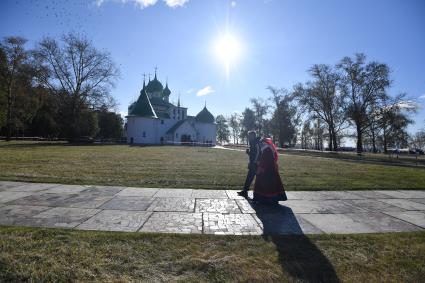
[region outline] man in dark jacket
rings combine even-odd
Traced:
[[[249,131],[248,134],[249,149],[245,150],[249,157],[248,171],[244,187],[242,191],[238,192],[238,195],[242,196],[246,198],[248,195],[248,191],[253,180],[256,174],[257,168],[257,163],[260,152],[259,137],[258,139],[255,131]]]

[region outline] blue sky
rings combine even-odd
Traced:
[[[297,82],[305,82],[308,78],[306,71],[312,64],[319,63],[335,64],[344,56],[351,56],[356,52],[364,52],[370,60],[385,62],[391,67],[393,83],[390,93],[406,92],[409,98],[422,106],[413,118],[416,123],[410,127],[410,132],[425,126],[425,1],[380,0],[372,1],[304,0],[237,0],[233,1],[193,0],[126,0],[77,0],[11,1],[5,0],[0,2],[0,36],[19,35],[27,38],[29,48],[44,36],[58,36],[71,31],[81,33],[91,38],[96,47],[108,50],[121,70],[121,77],[112,93],[119,103],[119,112],[126,114],[129,103],[136,98],[143,82],[142,73],[154,74],[154,67],[158,65],[158,78],[164,82],[167,78],[172,92],[171,100],[176,101],[180,92],[183,105],[187,107],[190,115],[195,115],[203,108],[204,102],[214,115],[223,114],[228,115],[235,111],[243,111],[252,97],[268,97],[267,85],[290,88]],[[241,52],[236,61],[231,64],[230,71],[227,76],[223,63],[214,51],[215,43],[227,29],[239,43]]]

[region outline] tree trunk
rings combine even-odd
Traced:
[[[337,151],[338,151],[337,135],[336,134],[334,128],[332,132],[332,136],[334,148],[335,153]]]
[[[373,125],[373,122],[371,126],[372,141],[373,153],[376,153],[377,152],[376,145],[376,140],[375,129]]]
[[[386,132],[384,128],[383,133],[383,140],[384,152],[386,153],[388,152],[387,147],[387,143]]]
[[[11,82],[9,82],[8,91],[7,108],[7,112],[6,131],[6,140],[9,141],[10,141],[11,137],[12,127],[12,91]]]
[[[372,129],[372,141],[373,153],[376,153],[377,152],[376,145],[376,139],[374,131]]]
[[[328,126],[329,141],[328,143],[329,151],[333,151],[334,147],[332,135],[332,131],[333,133],[331,125]]]
[[[361,126],[359,122],[356,123],[357,137],[357,153],[360,154],[361,154],[363,150],[362,135],[362,131]]]

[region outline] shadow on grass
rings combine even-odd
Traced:
[[[303,233],[302,224],[304,229],[311,230],[312,233],[321,231],[302,219],[297,219],[291,208],[280,205],[263,205],[250,202],[251,205],[256,212],[257,217],[260,219],[263,225],[263,236],[264,240],[273,242],[279,254],[279,262],[282,268],[283,272],[289,274],[295,281],[310,282],[340,282],[335,270],[330,262],[317,246]]]

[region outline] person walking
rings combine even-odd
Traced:
[[[263,138],[260,143],[260,149],[261,153],[257,163],[256,178],[254,188],[254,196],[253,200],[261,203],[276,204],[280,201],[284,201],[288,199],[287,198],[282,181],[279,174],[278,165],[278,153],[275,146],[270,138]]]
[[[242,191],[238,192],[238,195],[247,198],[248,196],[248,191],[253,180],[256,175],[257,169],[257,163],[261,149],[260,148],[260,140],[257,136],[255,131],[249,131],[248,133],[248,137],[249,149],[245,150],[249,157],[248,170],[248,171],[245,182],[244,187]]]

